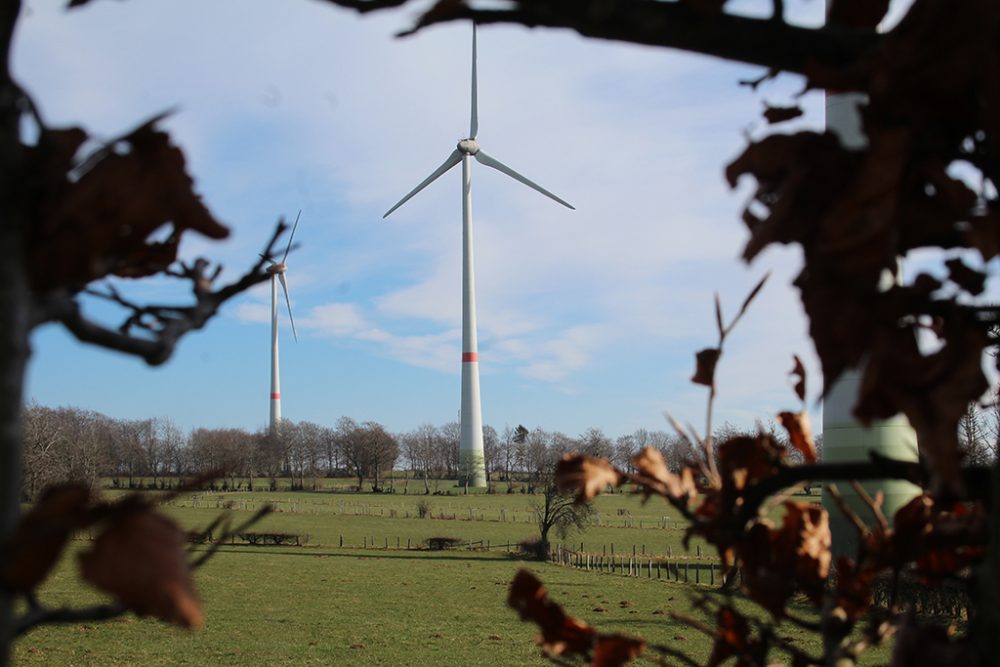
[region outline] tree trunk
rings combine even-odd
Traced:
[[[18,103],[19,93],[10,76],[9,54],[14,28],[20,9],[20,1],[12,0],[0,4],[0,76],[4,77],[0,85],[0,254],[0,374],[0,544],[6,544],[11,538],[19,516],[23,446],[22,416],[24,374],[30,350],[28,340],[30,325],[29,287],[25,262],[26,214],[22,178],[23,151],[21,146]],[[13,617],[13,597],[0,587],[0,667],[9,665]]]
[[[0,230],[0,251],[5,255],[0,261],[0,331],[0,544],[5,544],[11,539],[19,514],[20,502],[23,440],[21,419],[24,373],[29,352],[28,339],[29,326],[27,282],[21,256],[21,235],[11,228],[10,207],[4,206],[6,215]],[[9,663],[10,638],[13,616],[13,600],[9,593],[0,588],[0,667]],[[0,175],[0,183],[11,184],[11,178]],[[1,161],[9,164],[9,156],[0,156]],[[5,193],[4,204],[8,202],[10,193]]]

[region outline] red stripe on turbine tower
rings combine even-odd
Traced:
[[[462,362],[478,362],[478,353],[474,352],[463,352],[462,357]]]
[[[272,393],[271,396],[271,400],[280,399],[281,396],[280,393]]]

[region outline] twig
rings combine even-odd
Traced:
[[[408,30],[401,32],[400,36],[410,35],[428,26],[442,22],[475,20],[478,24],[509,23],[535,27],[568,28],[588,37],[679,49],[789,72],[802,73],[812,64],[833,69],[840,69],[856,62],[878,45],[882,37],[874,31],[840,27],[802,28],[769,18],[753,18],[726,13],[708,14],[692,10],[687,3],[637,0],[610,3],[605,0],[521,0],[498,6],[488,2],[482,10],[463,3],[436,3]],[[405,0],[325,0],[330,3],[363,13],[407,4]]]
[[[225,531],[219,539],[214,542],[207,552],[193,561],[190,566],[194,569],[200,567],[214,555],[226,540],[235,535],[245,532],[248,528],[268,514],[273,510],[272,506],[266,504],[251,517],[234,529]]]
[[[35,607],[16,619],[12,631],[12,637],[19,637],[35,627],[45,624],[62,624],[109,620],[123,615],[129,611],[122,603],[114,603],[78,608],[61,608],[53,609],[40,606]]]
[[[721,485],[717,474],[713,475],[706,462],[704,455],[704,450],[699,447],[688,433],[684,429],[673,417],[669,412],[664,411],[664,415],[668,422],[675,431],[697,456],[696,461],[701,473],[713,488],[717,488]],[[702,442],[699,437],[698,442]]]
[[[162,364],[171,356],[180,339],[189,332],[203,328],[225,302],[253,286],[266,280],[268,275],[263,271],[266,259],[261,258],[238,280],[216,291],[210,289],[211,281],[218,271],[208,275],[208,261],[200,260],[189,266],[183,265],[179,275],[191,281],[195,304],[190,306],[160,305],[136,305],[120,296],[112,286],[106,294],[89,289],[87,293],[114,301],[132,313],[116,331],[85,318],[74,293],[67,291],[54,291],[38,297],[34,304],[33,326],[52,321],[60,322],[79,340],[140,357],[152,366]],[[265,249],[265,255],[270,253],[281,234],[288,228],[282,220],[277,226]],[[130,334],[130,330],[137,327],[152,333],[152,337],[141,338]]]
[[[852,524],[858,532],[861,537],[865,537],[870,533],[870,529],[865,523],[846,503],[835,484],[827,484],[826,488],[829,494],[834,501],[840,511]]]
[[[878,500],[872,498],[857,479],[853,479],[849,482],[856,493],[870,509],[875,519],[883,531],[889,530],[889,523],[881,508],[883,499],[881,495],[878,496]]]

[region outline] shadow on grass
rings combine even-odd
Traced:
[[[355,550],[325,550],[305,551],[292,548],[282,549],[246,546],[231,546],[219,548],[217,554],[260,555],[293,556],[317,558],[375,559],[421,560],[434,560],[488,562],[523,562],[527,564],[544,564],[539,561],[524,560],[513,553],[477,552],[466,553],[442,550],[389,550],[377,551]],[[205,550],[200,548],[191,551],[197,553]]]

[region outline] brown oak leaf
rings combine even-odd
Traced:
[[[777,415],[778,421],[786,430],[789,436],[790,442],[794,449],[800,452],[807,464],[815,463],[817,459],[817,450],[812,434],[809,416],[805,411],[795,413],[784,411]]]
[[[171,144],[169,135],[154,126],[164,117],[158,116],[77,165],[71,160],[84,134],[78,130],[45,130],[29,157],[30,172],[26,177],[32,193],[31,213],[36,222],[27,241],[33,287],[45,291],[60,288],[79,289],[88,283],[107,276],[140,277],[159,273],[174,261],[182,232],[189,229],[214,239],[226,238],[229,230],[216,221],[195,192],[180,149]],[[149,237],[168,225],[172,230],[165,241],[151,242]]]
[[[669,470],[661,452],[654,447],[644,447],[640,452],[631,458],[630,462],[642,477],[648,477],[660,483],[666,494],[674,498],[693,497],[697,492],[693,473],[689,467],[685,467],[680,474],[675,474]]]
[[[616,634],[608,635],[598,635],[594,650],[592,667],[620,667],[643,653],[645,646],[645,641]]]
[[[606,489],[608,485],[616,487],[622,484],[626,480],[626,476],[605,460],[598,458],[580,454],[565,454],[557,464],[555,471],[555,481],[561,492],[577,492],[576,503],[582,503],[588,501]]]
[[[555,655],[573,654],[588,656],[593,648],[596,633],[591,626],[566,614],[562,607],[548,598],[547,590],[539,579],[528,571],[521,569],[515,576],[512,582],[507,604],[516,611],[521,619],[533,622],[540,627],[541,635],[538,642],[548,654]]]
[[[717,363],[721,355],[721,350],[717,348],[706,348],[696,353],[696,370],[694,376],[690,379],[694,383],[704,385],[709,387],[714,386],[714,374]]]
[[[80,571],[84,580],[116,598],[140,616],[151,615],[164,621],[188,628],[199,628],[203,621],[202,611],[185,557],[185,534],[173,520],[147,507],[121,510],[113,514],[91,549],[79,555]]]
[[[750,635],[750,628],[747,619],[729,606],[721,606],[717,614],[714,645],[706,667],[715,667],[731,656],[744,656],[754,647]]]
[[[798,355],[793,355],[794,365],[790,375],[794,377],[795,381],[793,386],[794,390],[800,401],[805,401],[806,393],[806,386],[807,374],[804,365]]]
[[[11,541],[2,552],[1,560],[4,564],[1,578],[4,585],[16,591],[29,592],[35,589],[46,577],[59,558],[72,532],[86,526],[90,499],[90,489],[86,484],[71,482],[47,488],[33,507],[20,520]]]

